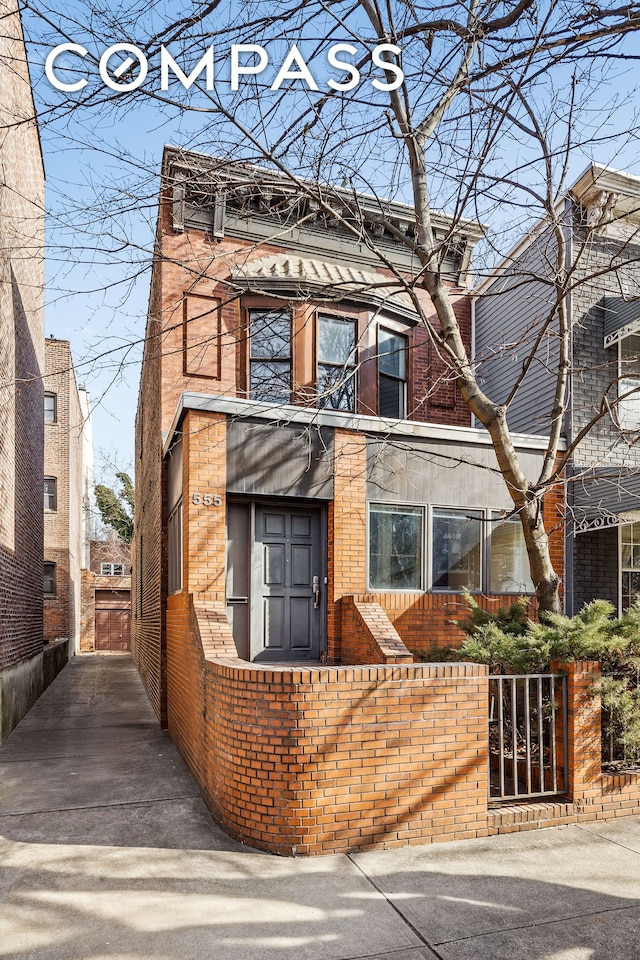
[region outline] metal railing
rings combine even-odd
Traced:
[[[489,800],[509,800],[560,794],[567,791],[567,705],[565,676],[548,674],[489,676]]]

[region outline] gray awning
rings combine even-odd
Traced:
[[[568,497],[571,514],[573,518],[573,531],[574,535],[594,530],[640,521],[640,471],[622,468],[599,468],[574,477],[568,485]]]
[[[640,332],[640,299],[632,299],[626,300],[621,297],[606,297],[603,304],[605,317],[604,322],[604,344],[605,348],[613,346],[626,337]]]

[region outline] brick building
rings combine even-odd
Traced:
[[[214,813],[232,834],[269,849],[311,852],[347,849],[362,843],[428,839],[459,789],[476,798],[447,835],[465,836],[479,829],[475,802],[481,793],[486,752],[478,735],[487,706],[478,704],[481,667],[442,668],[414,663],[414,655],[461,638],[449,620],[465,608],[461,591],[468,588],[488,604],[531,589],[520,525],[500,518],[511,507],[486,432],[472,428],[469,415],[416,315],[412,298],[386,263],[410,278],[416,266],[409,238],[413,229],[412,208],[309,184],[294,186],[280,175],[167,147],[136,428],[136,521],[133,548],[132,653],[160,720],[167,723]],[[468,699],[468,722],[447,762],[449,785],[437,800],[414,775],[417,755],[447,712],[440,697],[455,690]],[[471,339],[467,270],[479,227],[465,222],[449,240],[443,262],[467,344]],[[524,434],[514,438],[526,470],[535,473],[544,454],[545,440]],[[339,756],[324,775],[322,756],[331,743]],[[446,238],[453,225],[442,215],[435,227]],[[560,567],[563,549],[561,531],[553,542]],[[378,822],[371,811],[379,801],[387,812]],[[400,818],[390,811],[395,804],[414,812]]]
[[[10,0],[1,0],[2,30],[0,34],[0,149],[2,157],[2,179],[0,183],[0,492],[0,740],[10,732],[60,667],[67,650],[43,650],[43,519],[40,504],[43,476],[43,404],[44,342],[43,323],[44,246],[44,171],[18,5]]]
[[[113,534],[102,540],[92,540],[89,545],[90,553],[87,568],[82,570],[82,607],[81,652],[127,652],[130,648],[130,622],[131,554],[129,546]]]
[[[80,651],[81,593],[81,571],[85,563],[86,545],[91,530],[91,503],[87,496],[88,480],[92,473],[91,450],[85,441],[84,432],[90,429],[90,408],[89,395],[83,386],[77,387],[69,342],[50,337],[45,340],[44,417],[44,642],[65,639],[69,641],[71,653]]]
[[[593,163],[573,184],[563,204],[563,231],[571,277],[571,291],[565,303],[571,329],[570,388],[564,423],[566,442],[571,443],[585,431],[573,454],[567,480],[568,511],[565,585],[566,611],[573,614],[594,598],[608,599],[619,612],[627,608],[640,587],[640,455],[637,442],[640,425],[640,394],[634,392],[640,382],[640,179]],[[476,357],[487,394],[497,402],[507,396],[517,370],[554,309],[553,266],[557,256],[557,239],[546,223],[539,224],[500,269],[478,289],[475,303]],[[547,433],[558,354],[557,325],[551,325],[541,339],[537,362],[533,364],[507,416],[512,429]]]

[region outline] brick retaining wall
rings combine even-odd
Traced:
[[[209,629],[206,647],[201,643],[193,598],[184,593],[170,596],[167,619],[169,682],[168,715],[170,732],[181,750],[214,816],[232,836],[260,848],[283,854],[316,854],[481,836],[487,833],[487,668],[473,664],[413,664],[366,666],[279,667],[259,665],[217,654],[217,641]],[[220,642],[225,638],[224,620],[209,616],[218,625]]]

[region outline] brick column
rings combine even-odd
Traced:
[[[592,803],[601,793],[600,781],[601,773],[601,707],[599,698],[592,695],[589,688],[600,678],[600,664],[594,661],[554,662],[550,663],[552,673],[561,672],[567,674],[568,772],[568,792],[572,801],[581,805]]]
[[[341,619],[339,601],[342,596],[364,593],[366,588],[366,438],[354,432],[336,429],[334,436],[334,498],[329,510],[328,567],[329,582],[328,591],[328,655],[331,662],[340,662]]]
[[[226,416],[222,414],[188,411],[183,424],[184,443],[183,478],[183,589],[191,594],[206,593],[208,601],[224,603],[225,595],[226,503]],[[199,502],[194,504],[194,495],[198,495]]]

